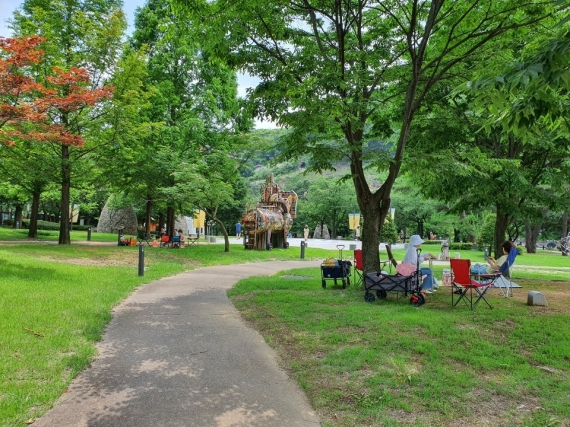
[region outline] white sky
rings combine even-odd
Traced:
[[[6,21],[12,17],[14,12],[23,2],[16,0],[0,0],[0,36],[7,37],[11,36],[11,31],[8,29]],[[136,8],[144,5],[146,1],[144,0],[123,0],[123,9],[127,17],[127,21],[131,27],[134,23],[134,16]],[[246,88],[253,87],[257,84],[258,80],[255,78],[247,75],[239,74],[238,77],[238,94],[243,97],[245,94]],[[256,121],[256,129],[273,129],[277,127],[272,122],[264,122]]]

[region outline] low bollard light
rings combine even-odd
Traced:
[[[138,272],[138,276],[144,276],[144,248],[143,244],[139,244],[139,255]]]
[[[303,240],[301,243],[301,251],[300,258],[303,259],[305,258],[305,243]]]

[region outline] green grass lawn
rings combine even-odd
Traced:
[[[387,300],[365,303],[362,290],[329,286],[321,288],[320,269],[305,269],[289,273],[310,278],[302,280],[279,277],[242,280],[229,294],[236,305],[277,351],[286,366],[303,387],[315,408],[329,426],[376,425],[380,426],[403,425],[509,425],[542,426],[567,425],[570,420],[568,362],[570,343],[567,328],[570,276],[568,257],[543,252],[519,256],[514,279],[525,287],[515,291],[515,298],[507,299],[492,294],[493,311],[481,306],[473,313],[463,307],[451,309],[449,293],[438,291],[419,309],[390,294]],[[210,265],[299,259],[301,250],[244,251],[240,245],[233,245],[229,253],[223,252],[224,246],[203,244],[182,249],[145,248],[145,276],[138,277],[138,247],[77,244],[86,240],[86,232],[72,231],[72,245],[54,245],[58,232],[43,232],[36,242],[25,242],[26,230],[0,229],[0,325],[0,426],[23,426],[49,409],[74,377],[88,365],[95,352],[95,346],[111,316],[111,310],[140,285],[193,268]],[[526,292],[531,289],[543,291],[551,304],[545,308],[525,306]],[[337,252],[307,247],[306,259],[320,259],[336,256]],[[92,241],[116,242],[116,234],[92,233]],[[461,251],[461,258],[482,259],[481,252]],[[444,265],[433,267],[439,280]],[[402,259],[404,250],[395,252],[396,259]]]
[[[464,306],[452,308],[450,288],[445,288],[428,297],[427,303],[418,309],[410,305],[408,298],[397,299],[395,293],[388,293],[388,299],[365,303],[363,289],[320,286],[320,273],[314,269],[304,269],[287,273],[308,278],[304,280],[278,277],[269,282],[261,277],[242,281],[228,294],[244,316],[278,352],[285,366],[306,392],[312,404],[328,426],[568,426],[570,421],[570,375],[569,371],[570,339],[568,328],[570,272],[561,272],[556,282],[549,279],[516,278],[524,288],[515,290],[515,298],[503,298],[497,289],[492,289],[488,298],[493,306],[492,310],[481,304],[473,313]],[[526,294],[530,289],[544,292],[550,307],[530,307],[526,305]]]

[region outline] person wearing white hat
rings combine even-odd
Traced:
[[[419,235],[412,235],[409,241],[409,245],[402,264],[409,264],[414,266],[415,269],[420,264],[422,264],[426,259],[435,258],[429,253],[423,253],[418,256],[417,250],[424,241]],[[422,289],[427,293],[431,293],[434,291],[433,287],[434,283],[432,271],[428,268],[420,268],[421,275],[425,276],[423,282]]]

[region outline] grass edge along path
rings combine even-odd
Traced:
[[[304,389],[312,404],[327,426],[512,426],[539,427],[570,425],[570,375],[569,371],[570,339],[567,329],[570,278],[566,272],[566,282],[548,282],[532,279],[519,279],[525,288],[516,291],[515,298],[502,298],[496,288],[489,292],[493,310],[480,306],[473,313],[465,307],[452,308],[449,289],[437,291],[421,308],[413,308],[406,297],[398,300],[390,293],[387,300],[365,303],[362,289],[321,286],[319,272],[313,268],[287,272],[271,278],[251,278],[239,282],[228,294],[245,319],[260,332],[281,357],[283,365]],[[550,307],[530,307],[526,305],[526,295],[529,289],[544,291],[548,298],[561,291],[560,301]]]
[[[89,364],[96,353],[95,343],[99,341],[112,315],[112,309],[141,285],[200,266],[243,263],[279,259],[299,259],[299,251],[246,251],[234,248],[228,253],[223,252],[223,245],[207,245],[181,249],[145,248],[145,277],[138,277],[138,247],[36,244],[4,241],[0,248],[0,321],[2,332],[0,336],[0,427],[25,426],[49,409],[77,374]],[[331,256],[329,251],[313,249],[307,251],[307,258]]]

